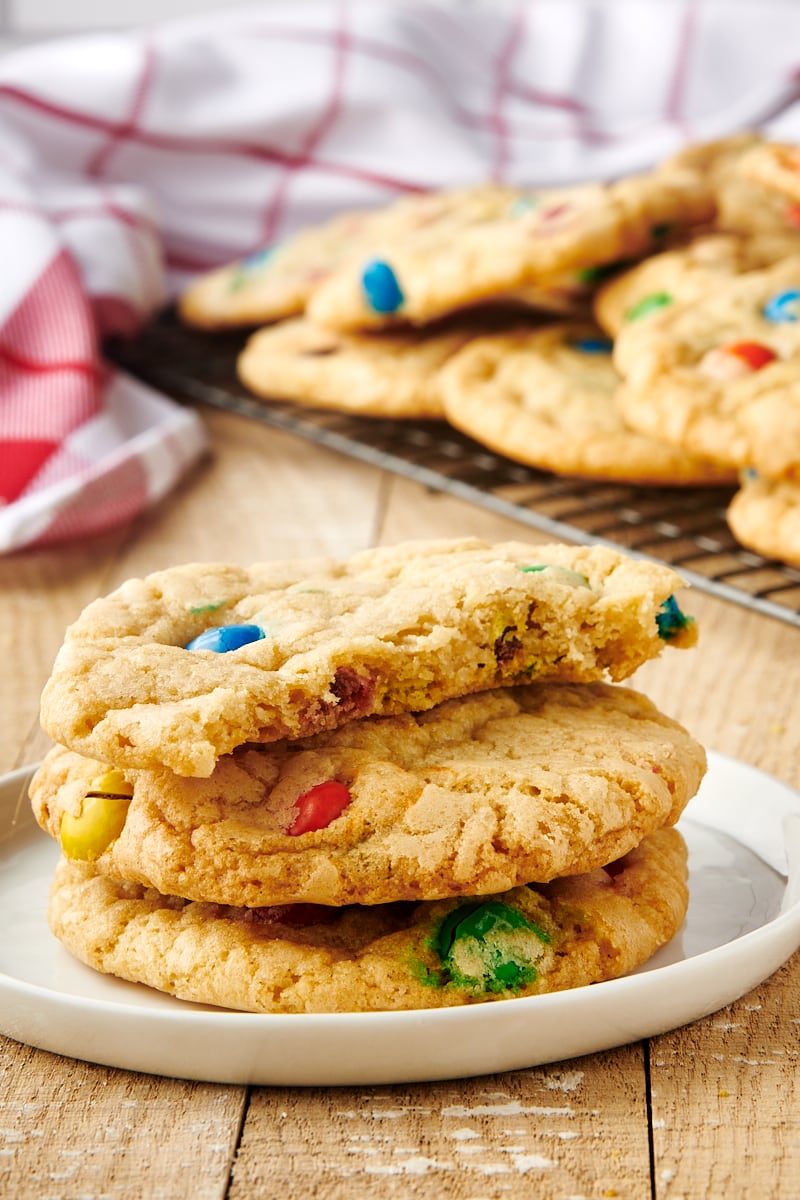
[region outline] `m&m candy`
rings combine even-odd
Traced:
[[[267,245],[249,255],[241,260],[231,274],[228,287],[230,292],[236,291],[251,281],[252,276],[257,275],[273,255],[276,249],[275,245]]]
[[[265,637],[264,631],[256,624],[238,624],[226,626],[212,627],[206,630],[188,643],[185,648],[189,650],[207,650],[222,653],[234,650]]]
[[[587,337],[573,340],[569,344],[573,349],[586,354],[610,354],[613,348],[613,344],[611,340],[603,337]]]
[[[325,828],[340,815],[351,802],[352,796],[345,784],[335,780],[328,780],[314,786],[300,796],[295,803],[295,815],[287,832],[291,837]]]
[[[793,288],[778,293],[770,298],[763,307],[763,314],[766,319],[774,323],[797,322],[800,318],[800,288]]]
[[[362,287],[367,301],[372,310],[378,313],[390,314],[396,312],[404,303],[404,296],[394,271],[389,264],[380,260],[374,260],[367,264],[362,273]]]
[[[673,298],[670,293],[663,291],[650,294],[643,298],[626,311],[624,315],[625,321],[629,323],[638,320],[655,312],[673,302]]]
[[[509,214],[513,217],[521,216],[541,206],[541,200],[534,194],[529,194],[518,197],[513,203]]]
[[[693,622],[693,618],[683,612],[674,596],[670,595],[661,605],[657,614],[656,619],[658,634],[662,640],[669,641],[675,638]]]
[[[737,342],[714,348],[705,354],[699,365],[700,372],[710,377],[721,380],[731,380],[745,376],[759,370],[777,359],[777,354],[770,348],[758,342]]]
[[[544,947],[552,941],[550,935],[521,912],[499,901],[487,901],[482,903],[463,905],[449,913],[442,922],[432,942],[445,970],[441,983],[451,982],[490,993],[519,990],[537,979],[537,965]]]

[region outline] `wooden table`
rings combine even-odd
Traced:
[[[499,1197],[725,1200],[796,1200],[800,1193],[800,953],[770,979],[724,1011],[664,1036],[585,1058],[498,1076],[433,1084],[301,1090],[204,1084],[129,1073],[59,1057],[0,1038],[0,1196],[12,1198],[160,1198],[255,1200],[280,1196],[344,1200],[366,1197],[490,1200]],[[207,411],[213,453],[164,504],[134,525],[83,544],[0,559],[3,720],[0,730],[1,772],[38,760],[49,744],[38,727],[38,698],[66,625],[88,601],[132,576],[182,561],[224,559],[245,563],[275,556],[326,553],[342,556],[367,546],[426,535],[545,539],[506,519],[232,415]],[[707,745],[763,769],[794,786],[800,785],[800,635],[795,627],[696,591],[689,606],[702,625],[701,645],[689,654],[668,653],[639,672],[633,682]]]

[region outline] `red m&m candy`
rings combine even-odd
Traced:
[[[776,353],[770,348],[760,343],[752,342],[738,342],[730,344],[724,348],[729,353],[741,360],[752,370],[758,370],[777,358]]]
[[[739,378],[761,369],[778,358],[777,354],[770,348],[761,343],[741,341],[714,348],[706,353],[699,365],[699,369],[708,376],[722,380]]]
[[[316,785],[300,796],[295,803],[296,814],[287,831],[289,835],[294,836],[324,828],[340,815],[352,800],[351,793],[345,785],[335,780],[329,780]]]

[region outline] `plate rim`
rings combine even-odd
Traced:
[[[20,1042],[66,1057],[140,1073],[233,1085],[280,1086],[372,1086],[472,1077],[522,1069],[606,1050],[673,1030],[722,1009],[771,976],[800,947],[800,888],[793,900],[761,925],[709,949],[653,969],[571,989],[491,1003],[431,1009],[343,1013],[250,1013],[175,1000],[175,1007],[149,1008],[130,1000],[87,996],[24,980],[0,970],[0,1032]],[[800,793],[784,782],[730,756],[709,751],[709,766],[717,759],[728,768],[743,769],[784,792],[800,815]],[[539,1049],[538,1026],[548,1024],[560,1033],[562,1018],[572,1024],[568,1038],[552,1052]],[[744,841],[733,838],[789,888],[798,881],[800,871],[793,862],[788,877]],[[396,1046],[412,1031],[420,1041],[410,1064],[399,1067]],[[0,787],[14,787],[37,768],[33,763],[0,777]],[[48,839],[31,816],[16,826],[25,837]],[[468,1047],[465,1059],[449,1047],[476,1040],[461,1037],[475,1028],[484,1045]],[[577,1028],[588,1004],[601,1034]],[[687,814],[686,821],[711,834],[733,836]],[[197,1040],[212,1033],[213,1051],[196,1055]],[[130,1046],[119,1046],[119,1028],[129,1022]],[[158,1049],[140,1046],[148,1025]],[[379,1047],[368,1062],[363,1058],[363,1045]],[[429,1050],[431,1061],[422,1063],[421,1050]],[[345,1049],[359,1062],[350,1064]],[[635,1014],[623,1011],[634,1002]]]
[[[159,1019],[201,1022],[205,1019],[233,1018],[244,1023],[288,1023],[311,1017],[316,1021],[327,1018],[339,1023],[392,1020],[401,1023],[423,1013],[427,1019],[442,1019],[477,1010],[496,1012],[500,1004],[455,1006],[451,1008],[335,1013],[251,1013],[209,1006],[195,1007],[191,1001],[180,1001],[187,1008],[163,1009],[154,1014]],[[800,919],[800,894],[790,905],[757,928],[710,949],[639,975],[628,975],[568,989],[572,993],[601,988],[605,992],[630,986],[630,980],[657,974],[661,978],[688,973],[694,964],[727,957],[740,949],[743,943],[763,938],[765,929],[778,931]],[[88,1005],[94,1010],[141,1014],[143,1010],[131,1002],[82,997],[18,979],[0,969],[0,988],[10,984],[24,994],[58,997],[60,1002],[69,1001],[83,1008]],[[747,768],[778,784],[796,797],[800,815],[800,792],[775,777],[725,754],[708,750],[709,760],[723,760],[730,766]],[[544,1007],[562,1001],[565,993],[561,991],[526,997],[510,997],[516,1006],[524,1004]],[[0,778],[0,787],[34,773],[38,763],[18,768]],[[769,864],[765,864],[788,883],[787,877]],[[709,829],[702,821],[694,821],[700,828]],[[757,851],[745,846],[758,857]]]

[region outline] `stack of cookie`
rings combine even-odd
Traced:
[[[347,561],[301,560],[253,566],[187,565],[133,581],[90,605],[69,630],[42,697],[42,725],[57,742],[30,785],[34,813],[64,850],[51,892],[50,919],[54,933],[74,955],[96,969],[198,1002],[255,1012],[318,1012],[441,1007],[529,995],[609,979],[632,970],[675,934],[687,910],[686,850],[675,823],[704,776],[705,753],[686,731],[621,682],[666,646],[691,646],[696,630],[672,594],[681,581],[671,569],[604,549],[466,540],[411,543],[362,553]]]
[[[408,197],[375,212],[347,214],[196,280],[179,300],[182,319],[202,329],[259,325],[238,358],[239,377],[255,395],[372,416],[444,419],[479,442],[515,460],[556,473],[645,485],[741,484],[729,511],[730,526],[744,545],[800,564],[800,393],[797,388],[800,237],[798,151],[747,133],[719,142],[690,147],[652,171],[605,184],[538,190],[482,185]]]
[[[740,484],[728,508],[728,522],[738,541],[762,554],[800,566],[800,256],[799,149],[765,141],[751,134],[742,136],[685,152],[676,161],[681,168],[694,165],[704,170],[717,194],[719,231],[638,266],[616,279],[596,301],[596,317],[615,338],[614,363],[625,380],[616,397],[624,420],[643,433],[654,430],[670,444],[696,454],[708,453],[721,468],[736,472]]]

